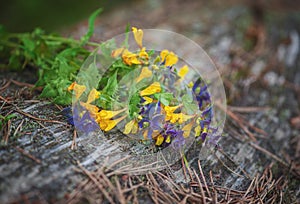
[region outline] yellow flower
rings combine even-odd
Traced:
[[[156,70],[158,70],[159,69],[157,65],[152,65],[152,68]]]
[[[194,84],[191,80],[191,82],[189,82],[188,87],[191,88],[195,85]]]
[[[170,135],[168,135],[165,141],[166,143],[170,143],[171,142],[171,138]]]
[[[146,67],[144,67],[141,72],[139,76],[136,81],[137,83],[142,80],[142,79],[151,77],[152,75],[152,71],[150,70]]]
[[[110,119],[119,114],[125,111],[127,109],[125,108],[117,111],[103,110],[102,110],[98,113],[97,114],[97,120],[105,120]]]
[[[125,129],[123,133],[125,134],[129,134],[131,132],[132,134],[136,134],[138,130],[138,124],[136,120],[134,119],[130,121],[125,125]]]
[[[112,51],[111,56],[115,58],[119,56],[124,50],[124,48],[119,48],[117,49]]]
[[[164,62],[166,57],[169,53],[169,51],[167,50],[162,50],[160,54],[161,60],[163,62]]]
[[[80,85],[75,82],[74,82],[68,87],[68,91],[72,91],[72,89],[75,93],[75,97],[77,101],[79,98],[86,89],[86,86]]]
[[[140,62],[137,57],[138,57],[138,55],[133,53],[132,53],[126,49],[125,49],[122,54],[122,58],[124,63],[128,65],[137,64],[141,64],[141,60]]]
[[[142,98],[146,101],[142,104],[145,105],[149,104],[153,102],[153,99],[149,97],[145,96]]]
[[[140,58],[145,60],[149,60],[149,58],[148,54],[145,49],[145,46],[144,49],[143,47],[139,53],[139,56]]]
[[[174,111],[180,107],[180,105],[176,106],[165,106],[164,109],[168,115],[168,113],[173,113]]]
[[[184,138],[190,137],[189,136],[194,123],[194,121],[191,121],[191,122],[184,126],[182,129],[184,132],[183,134]]]
[[[97,91],[94,87],[90,92],[88,96],[88,98],[86,102],[87,103],[89,104],[94,101],[100,97],[100,93],[101,92]]]
[[[195,126],[195,137],[196,137],[200,136],[201,132],[201,127],[199,124],[196,128]]]
[[[80,102],[80,105],[89,111],[89,112],[93,118],[96,118],[96,116],[99,110],[100,109],[96,106],[88,103]]]
[[[176,55],[172,52],[167,51],[169,50],[163,50],[163,52],[162,50],[160,54],[161,58],[161,62],[164,62],[165,66],[172,66],[178,62],[178,58],[177,55]]]
[[[185,122],[194,117],[195,116],[188,115],[182,114],[184,113],[170,113],[167,118],[166,120],[170,120],[171,123],[176,123],[177,121],[180,125],[181,124]]]
[[[106,131],[110,131],[112,129],[120,122],[128,116],[126,115],[123,116],[114,120],[107,119],[103,120],[102,120],[98,122],[101,129],[102,130]]]
[[[148,136],[148,129],[146,129],[143,134],[143,136],[144,140],[148,140],[149,139]]]
[[[132,27],[132,31],[136,42],[141,49],[142,47],[143,33],[144,32],[140,29],[135,28],[137,27]]]
[[[158,135],[158,137],[157,137],[155,145],[160,146],[163,142],[164,141],[164,137],[162,135]]]
[[[166,121],[168,121],[172,119],[172,115],[175,110],[180,107],[179,105],[177,106],[172,106],[174,107],[169,106],[165,106],[164,109],[166,113]]]
[[[182,113],[178,113],[180,114],[179,118],[178,123],[181,124],[185,122],[194,117],[193,115],[187,115]]]
[[[159,93],[161,91],[161,87],[159,82],[155,82],[153,83],[149,86],[140,92],[140,95],[143,96],[151,95],[157,93]]]
[[[100,97],[100,93],[101,92],[97,91],[94,87],[90,92],[88,96],[88,98],[86,102],[80,102],[81,106],[82,106],[87,109],[90,113],[92,117],[96,118],[96,114],[98,113],[99,109],[97,106],[90,104],[91,103]]]
[[[178,75],[182,80],[187,73],[188,73],[189,69],[187,65],[184,66],[179,70]]]

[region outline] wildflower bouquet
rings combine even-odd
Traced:
[[[183,148],[188,138],[199,138],[204,142],[216,144],[220,136],[218,128],[213,121],[214,111],[212,98],[208,87],[203,78],[172,50],[158,48],[162,45],[149,37],[158,36],[147,30],[148,36],[143,44],[144,31],[132,26],[132,31],[101,44],[100,48],[93,53],[82,67],[75,81],[68,87],[68,91],[73,91],[73,118],[69,121],[74,124],[79,132],[88,133],[99,130],[109,132],[118,129],[125,135],[136,138],[145,145],[153,145],[159,148],[171,147],[177,149]]]

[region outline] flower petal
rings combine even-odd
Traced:
[[[162,64],[165,60],[166,58],[166,57],[169,53],[169,51],[167,50],[162,50],[160,54]]]
[[[141,60],[140,62],[137,57],[138,57],[138,55],[134,53],[132,53],[126,49],[125,49],[122,54],[122,58],[124,63],[128,65],[137,64],[141,64]]]
[[[156,140],[156,141],[155,145],[159,146],[163,143],[164,139],[165,138],[161,135],[159,135]]]
[[[97,114],[99,110],[100,109],[96,106],[88,103],[80,102],[80,105],[85,108],[85,109],[89,111],[90,114],[94,117],[96,117]]]
[[[145,105],[149,104],[153,102],[153,99],[149,97],[145,96],[142,98],[146,101],[142,104]]]
[[[102,110],[98,113],[97,114],[97,120],[105,120],[110,119],[115,116],[125,111],[127,109],[125,108],[117,111],[103,110]]]
[[[182,129],[184,131],[183,136],[185,138],[189,137],[192,127],[193,127],[194,121],[191,121],[191,122],[184,126]]]
[[[146,78],[148,78],[152,76],[152,71],[147,68],[149,67],[144,67],[141,72],[139,76],[136,80],[137,83],[142,80]]]
[[[88,98],[86,103],[89,104],[94,101],[100,97],[100,93],[101,92],[97,91],[94,87],[90,92],[88,96]]]
[[[75,93],[75,96],[76,100],[79,99],[79,98],[86,89],[86,86],[77,84],[78,83],[74,82],[68,87],[68,91],[72,91],[72,89]]]
[[[165,66],[172,66],[177,63],[178,59],[177,55],[176,55],[172,52],[170,52],[166,57]]]
[[[166,143],[170,143],[171,141],[171,137],[172,136],[168,135],[165,141]]]
[[[141,49],[142,47],[143,33],[144,32],[140,29],[135,28],[137,27],[132,27],[132,31],[136,42]]]
[[[143,47],[139,53],[139,57],[145,60],[149,60],[149,56],[147,52],[146,51],[145,47]]]
[[[101,120],[99,123],[101,129],[105,131],[109,131],[114,128],[117,124],[127,117],[126,115],[124,116],[123,116],[114,120]]]
[[[134,134],[136,134],[138,130],[138,122],[137,124],[136,120],[132,120],[130,121],[125,125],[125,129],[123,133],[125,134],[129,134],[130,132]]]
[[[119,48],[117,49],[112,51],[111,56],[115,58],[119,56],[124,50],[124,48]]]
[[[184,66],[179,70],[178,75],[182,80],[187,73],[188,73],[189,69],[187,65]]]
[[[157,93],[159,93],[161,91],[161,87],[159,82],[155,82],[153,83],[149,86],[140,92],[141,97],[142,96],[151,95]]]
[[[196,128],[195,126],[195,137],[196,137],[200,136],[201,132],[201,127],[199,124]]]

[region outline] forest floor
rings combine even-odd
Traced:
[[[170,30],[184,35],[198,43],[214,61],[222,77],[227,96],[227,118],[224,130],[225,135],[220,142],[219,147],[204,156],[199,154],[199,146],[194,145],[186,155],[189,166],[184,165],[184,161],[179,161],[165,170],[139,175],[131,175],[126,168],[113,169],[101,164],[104,156],[109,156],[109,152],[104,150],[116,149],[112,140],[99,146],[98,137],[79,137],[74,144],[74,128],[68,124],[60,113],[62,108],[38,97],[40,90],[31,89],[36,80],[35,69],[28,69],[21,73],[3,72],[0,76],[0,111],[2,115],[16,115],[7,121],[0,133],[1,144],[0,149],[0,203],[143,203],[294,203],[300,203],[300,34],[300,15],[290,7],[279,7],[275,5],[264,5],[253,7],[245,4],[221,3],[213,1],[204,5],[203,1],[157,0],[144,0],[125,3],[101,15],[98,19],[93,41],[104,41],[116,35],[124,32],[127,23],[140,28],[153,28]],[[62,32],[65,36],[78,38],[87,30],[87,22],[83,22]]]

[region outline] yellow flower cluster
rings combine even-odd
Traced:
[[[91,115],[99,125],[101,130],[105,131],[109,131],[115,127],[116,125],[127,117],[126,115],[120,117],[116,119],[112,119],[116,116],[126,111],[127,109],[125,108],[117,111],[105,110],[100,110],[96,105],[90,104],[100,97],[101,93],[95,89],[93,88],[89,93],[88,98],[86,102],[80,102],[80,105],[87,109]],[[86,86],[80,85],[75,82],[74,82],[68,87],[68,91],[73,91],[75,95],[75,100],[77,101],[84,92],[86,90]]]

